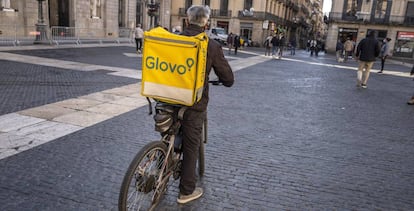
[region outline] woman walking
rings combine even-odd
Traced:
[[[380,53],[381,61],[381,70],[377,73],[383,73],[384,66],[386,58],[389,56],[390,56],[390,51],[389,44],[388,44],[391,40],[391,38],[385,38],[383,41],[383,45],[382,45]]]

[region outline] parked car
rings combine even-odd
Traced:
[[[227,38],[228,36],[226,30],[223,28],[217,27],[213,27],[207,30],[206,31],[206,32],[210,39],[213,39],[217,41],[223,45],[226,45],[227,43]]]

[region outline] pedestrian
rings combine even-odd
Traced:
[[[202,126],[205,119],[209,96],[208,95],[208,79],[212,66],[219,80],[224,86],[229,87],[233,85],[234,81],[234,76],[231,68],[228,62],[224,57],[224,54],[221,45],[217,42],[210,40],[208,44],[207,53],[206,70],[204,87],[201,99],[192,106],[187,109],[181,122],[183,135],[182,148],[183,155],[182,168],[180,176],[179,193],[177,200],[177,202],[183,204],[199,198],[203,193],[203,189],[199,187],[196,187],[196,178],[195,171],[202,134]],[[188,25],[185,29],[182,34],[186,36],[194,36],[204,31],[204,27],[207,25],[210,15],[210,9],[208,6],[194,5],[187,10],[187,15]]]
[[[239,47],[240,49],[241,44],[240,40],[240,36],[239,35],[235,35],[233,41],[235,55],[237,55],[237,51]]]
[[[231,52],[232,47],[233,49],[234,37],[232,31],[228,36],[227,39],[227,44],[229,49],[228,54],[232,53]]]
[[[308,53],[310,50],[310,48],[311,44],[310,46],[311,40],[307,40],[306,49]]]
[[[344,60],[345,62],[347,61],[349,56],[352,56],[352,53],[354,49],[354,45],[352,41],[351,41],[349,37],[348,37],[344,44],[345,54]]]
[[[379,55],[381,50],[380,47],[379,43],[376,39],[375,37],[376,35],[376,31],[369,31],[368,36],[360,41],[357,47],[356,53],[356,57],[359,61],[359,65],[357,75],[357,85],[358,87],[367,88],[367,82],[369,77],[370,71],[374,62]]]
[[[144,34],[144,32],[141,27],[141,24],[137,24],[137,27],[135,28],[135,32],[134,32],[136,44],[136,49],[137,53],[141,53],[142,49],[142,41]]]
[[[340,39],[338,39],[336,46],[336,56],[337,62],[342,62],[344,61],[343,56],[344,46]]]
[[[409,105],[414,105],[414,93],[411,98],[407,103]],[[414,64],[410,73],[411,76],[414,75]]]
[[[279,42],[279,57],[280,59],[283,55],[283,52],[286,40],[285,39],[284,35],[281,33],[279,36],[280,41]]]
[[[291,55],[295,55],[296,45],[297,47],[296,41],[296,37],[292,37],[290,41],[290,45]]]
[[[311,40],[310,43],[310,53],[311,51],[310,56],[313,56],[314,53],[316,53],[317,47],[317,41],[315,40]]]
[[[265,40],[263,46],[264,44],[265,50],[265,56],[269,56],[271,55],[270,52],[272,44],[271,43],[272,37],[270,34]]]
[[[271,41],[272,47],[272,56],[277,57],[277,56],[279,53],[279,48],[280,42],[279,38],[277,34],[276,34],[272,37]]]
[[[382,45],[380,54],[381,60],[381,68],[379,72],[377,73],[383,73],[384,66],[386,58],[389,56],[391,56],[391,50],[389,46],[389,42],[391,41],[391,38],[385,38],[383,41],[383,45]]]

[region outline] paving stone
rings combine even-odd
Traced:
[[[78,111],[76,112],[70,113],[53,119],[53,121],[84,127],[87,127],[93,125],[111,118],[114,116],[110,115],[100,114],[91,112],[83,111]]]
[[[18,113],[22,115],[35,117],[43,119],[50,120],[61,115],[71,113],[76,111],[77,110],[67,108],[53,104],[48,104],[50,105],[46,105],[24,110],[19,112]]]
[[[103,103],[100,101],[89,99],[78,98],[74,98],[72,99],[71,99],[60,101],[52,104],[59,106],[76,110],[83,110],[87,108],[92,107]]]
[[[25,127],[31,125],[44,121],[46,120],[44,119],[33,117],[22,115],[15,113],[10,113],[12,114],[8,114],[0,116],[0,131],[3,132],[7,132]]]

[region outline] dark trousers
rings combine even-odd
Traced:
[[[381,71],[383,71],[386,58],[388,57],[386,56],[382,57],[381,58]]]
[[[135,38],[136,44],[136,51],[141,50],[142,46],[142,38]]]
[[[196,186],[196,176],[195,171],[196,165],[199,155],[199,149],[202,136],[202,126],[203,122],[206,117],[206,111],[202,112],[189,109],[184,113],[184,119],[182,122],[182,128],[183,136],[182,149],[183,155],[182,168],[179,188],[181,194],[186,195],[191,194],[194,190]]]
[[[239,47],[237,46],[234,47],[235,55],[237,55],[237,51]]]

